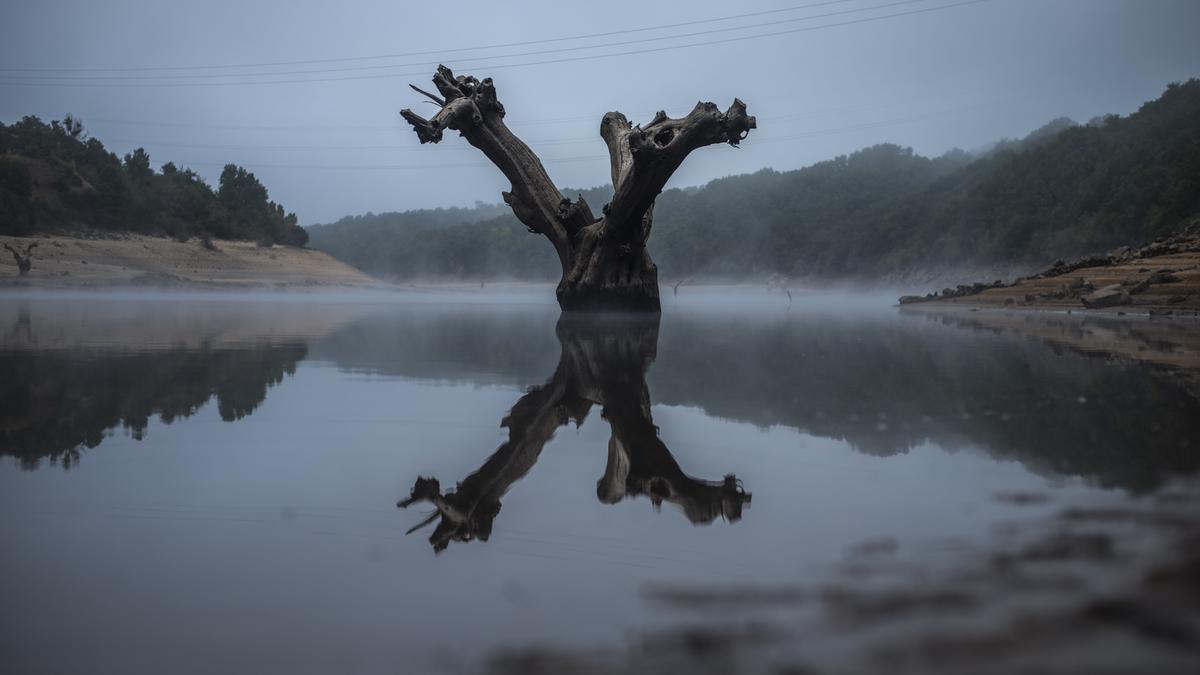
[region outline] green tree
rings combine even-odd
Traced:
[[[139,147],[135,151],[124,156],[124,165],[127,173],[133,181],[141,183],[148,181],[153,174],[149,155],[143,148]]]

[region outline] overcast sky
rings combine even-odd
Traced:
[[[760,124],[739,150],[718,146],[693,153],[671,184],[680,187],[766,167],[790,170],[883,141],[909,145],[921,154],[976,148],[998,138],[1020,136],[1059,115],[1082,121],[1106,112],[1129,113],[1174,81],[1200,76],[1200,0],[906,0],[691,0],[683,2],[537,0],[532,2],[260,1],[3,0],[0,10],[0,119],[10,122],[28,113],[55,119],[68,112],[81,116],[89,132],[120,155],[144,145],[156,166],[169,161],[192,167],[214,183],[224,162],[248,166],[304,225],[352,214],[498,201],[505,179],[457,135],[423,148],[396,112],[405,107],[434,112],[405,84],[425,85],[438,61],[477,77],[493,76],[511,127],[540,154],[559,186],[592,186],[608,182],[608,164],[598,128],[602,113],[617,109],[642,122],[660,108],[677,117],[702,98],[726,107],[735,96],[744,99]]]

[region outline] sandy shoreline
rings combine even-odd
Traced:
[[[32,268],[28,276],[19,277],[16,262],[8,251],[0,250],[0,288],[24,287],[33,288],[190,287],[215,289],[340,287],[353,288],[383,288],[389,286],[317,250],[282,246],[260,247],[253,242],[217,240],[209,248],[197,239],[181,242],[168,238],[129,234],[122,234],[104,238],[83,238],[62,236],[0,237],[0,244],[7,244],[23,252],[29,244],[38,243],[32,252]]]

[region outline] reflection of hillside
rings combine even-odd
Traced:
[[[214,396],[223,420],[234,421],[251,414],[265,399],[268,387],[281,382],[285,374],[292,374],[307,350],[302,343],[233,349],[69,353],[61,351],[0,352],[0,371],[7,375],[0,383],[0,455],[14,456],[27,468],[35,468],[43,458],[68,466],[78,459],[81,448],[94,448],[118,425],[140,440],[154,414],[167,423],[193,414]]]
[[[708,413],[761,425],[786,425],[816,435],[844,439],[863,451],[886,456],[929,440],[951,449],[967,444],[980,446],[1000,458],[1020,460],[1036,470],[1095,478],[1104,483],[1144,490],[1169,473],[1195,470],[1200,464],[1193,439],[1200,438],[1200,402],[1189,389],[1190,378],[1128,362],[1112,362],[1054,350],[1039,342],[961,330],[920,321],[884,319],[781,322],[743,326],[735,344],[684,318],[666,329],[651,387],[661,402],[699,406]]]
[[[80,449],[97,447],[106,435],[121,426],[140,439],[151,416],[158,415],[166,422],[191,415],[213,397],[222,420],[233,421],[247,416],[264,401],[268,388],[292,372],[307,353],[307,341],[325,334],[371,311],[360,305],[313,301],[246,302],[251,296],[222,296],[217,300],[186,294],[121,298],[117,296],[0,299],[0,455],[14,456],[27,468],[36,467],[43,458],[68,465],[78,459]]]
[[[1200,404],[1190,377],[1129,362],[1096,359],[1022,338],[963,330],[918,318],[872,316],[737,317],[674,314],[664,317],[656,362],[647,379],[657,403],[699,407],[709,414],[763,426],[782,425],[819,436],[843,439],[865,453],[889,455],[928,441],[952,450],[977,445],[1000,458],[1019,460],[1039,472],[1090,477],[1104,484],[1145,490],[1169,473],[1200,468],[1193,439],[1200,438]],[[430,314],[350,326],[315,344],[313,352],[346,368],[368,363],[385,364],[374,369],[394,375],[459,381],[533,383],[554,364],[553,318],[531,311],[527,314]]]

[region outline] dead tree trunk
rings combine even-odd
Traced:
[[[529,231],[545,235],[555,247],[563,272],[555,294],[563,311],[589,310],[660,311],[657,271],[646,250],[655,199],[676,169],[694,149],[725,142],[736,147],[756,125],[755,118],[746,114],[746,106],[738,99],[723,113],[712,103],[698,103],[686,117],[674,120],[660,111],[646,127],[632,125],[621,112],[609,112],[602,117],[600,132],[609,149],[614,196],[598,220],[582,197],[574,202],[562,195],[532,150],[509,130],[503,120],[505,113],[490,77],[481,81],[469,76],[457,76],[441,65],[433,79],[441,97],[413,87],[442,108],[428,121],[405,108],[400,114],[412,125],[422,143],[440,141],[446,128],[460,133],[470,144],[480,149],[509,179],[513,188],[501,196]]]
[[[19,276],[23,277],[28,275],[31,269],[31,264],[32,258],[31,253],[33,249],[39,245],[36,241],[26,247],[25,253],[22,257],[18,250],[7,244],[2,245],[12,254],[17,263]]]

